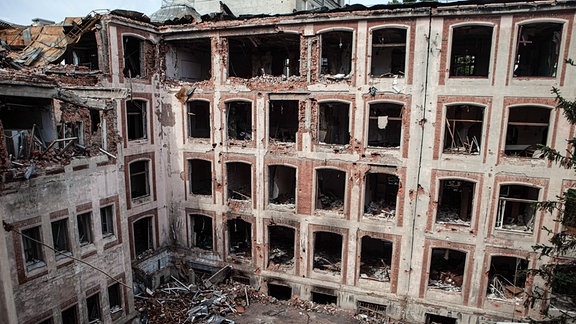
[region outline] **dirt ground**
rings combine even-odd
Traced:
[[[275,324],[279,323],[286,324],[306,324],[310,323],[319,324],[350,324],[361,323],[361,321],[354,318],[352,313],[345,312],[340,310],[333,314],[327,314],[310,311],[301,310],[290,305],[278,304],[266,304],[256,303],[247,307],[244,314],[237,314],[227,317],[237,324]]]

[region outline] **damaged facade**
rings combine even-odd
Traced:
[[[539,316],[538,309],[526,309],[522,302],[535,281],[523,271],[541,264],[531,247],[546,240],[543,226],[559,231],[559,224],[532,206],[535,201],[553,199],[576,186],[574,174],[542,159],[535,145],[543,143],[562,151],[571,149],[564,139],[573,137],[573,129],[555,107],[551,86],[557,86],[567,98],[575,97],[576,76],[564,60],[576,56],[576,45],[571,39],[576,10],[573,2],[542,1],[531,5],[510,2],[351,7],[321,13],[305,12],[289,15],[197,20],[189,23],[154,24],[138,13],[122,11],[102,12],[50,26],[41,38],[37,29],[1,26],[0,80],[0,216],[6,224],[0,240],[0,266],[0,323],[39,323],[75,317],[78,324],[95,320],[125,322],[134,317],[133,280],[155,287],[177,272],[181,262],[201,273],[231,266],[233,277],[287,300],[292,295],[319,303],[330,303],[390,322],[427,323],[487,323]],[[71,256],[107,270],[109,277],[67,256]]]

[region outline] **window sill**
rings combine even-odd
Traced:
[[[37,261],[39,262],[29,263],[31,264],[26,264],[26,270],[28,273],[35,272],[35,271],[46,267],[46,263],[43,261]]]
[[[55,260],[58,262],[62,260],[67,259],[72,256],[72,252],[68,251],[58,251],[55,256]]]
[[[151,196],[149,194],[141,196],[132,198],[131,197],[131,201],[133,205],[137,205],[145,203],[151,200]]]

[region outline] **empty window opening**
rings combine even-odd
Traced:
[[[438,248],[433,248],[430,266],[428,287],[434,289],[439,289],[451,292],[461,292],[465,267],[466,257],[466,253],[457,250]]]
[[[273,297],[279,300],[290,300],[292,297],[292,288],[288,286],[273,284],[269,283],[268,286],[268,295]]]
[[[322,42],[321,55],[321,74],[328,75],[339,78],[343,78],[348,77],[351,71],[352,63],[353,41],[353,33],[349,31],[333,31],[331,32],[322,33],[321,38]]]
[[[190,186],[190,193],[198,195],[212,195],[212,163],[209,161],[197,159],[189,160]]]
[[[228,37],[229,53],[229,76],[233,77],[248,78],[267,75],[288,77],[293,76],[298,76],[300,72],[300,38],[299,34],[282,33],[270,35],[255,35],[243,37]]]
[[[357,301],[356,308],[356,314],[363,315],[371,319],[378,321],[378,323],[384,323],[387,318],[386,314],[387,306],[378,304],[360,301]]]
[[[95,109],[91,109],[90,111],[89,109],[90,117],[90,132],[92,135],[96,134],[101,127],[101,111]]]
[[[528,262],[527,260],[514,257],[500,256],[492,256],[490,268],[488,276],[489,279],[489,283],[487,291],[487,297],[493,299],[514,300],[519,302],[523,300],[524,296],[523,295],[528,269]]]
[[[233,102],[227,103],[228,118],[227,123],[228,139],[237,140],[252,140],[252,104],[249,102],[245,102],[237,101]]]
[[[43,252],[41,242],[42,242],[40,226],[39,226],[23,230],[22,231],[22,235],[24,258],[26,263],[26,267],[27,271],[31,271],[38,268],[46,266]]]
[[[514,75],[520,77],[524,76],[531,77],[555,77],[557,73],[559,53],[560,49],[563,25],[559,23],[533,23],[533,24],[520,25],[518,34],[515,66]]]
[[[54,322],[52,318],[47,318],[49,319],[46,319],[38,323],[39,324],[53,324]]]
[[[73,306],[68,308],[61,313],[62,320],[62,324],[77,324],[79,323],[78,318],[78,313],[77,306],[75,305]]]
[[[228,230],[229,246],[229,253],[234,256],[238,258],[251,258],[251,240],[252,225],[249,223],[239,218],[235,219],[231,219],[227,221]]]
[[[341,272],[342,264],[341,265],[342,257],[342,244],[343,240],[342,235],[329,232],[314,232],[314,241],[313,270],[320,270],[339,274]]]
[[[51,223],[52,234],[53,242],[53,246],[55,250],[56,254],[56,260],[63,258],[67,255],[71,255],[70,246],[68,236],[68,225],[67,227],[68,219],[63,219],[61,220],[55,221]]]
[[[59,148],[63,149],[75,142],[84,145],[84,126],[83,122],[79,121],[74,121],[70,122],[61,123],[57,124],[57,131],[59,139],[70,139],[62,141],[57,144]]]
[[[521,185],[503,185],[500,189],[498,211],[496,223],[496,229],[502,229],[529,232],[532,232],[534,227],[534,220],[536,216],[538,199],[540,190],[538,188]]]
[[[191,242],[192,246],[202,249],[207,250],[213,250],[213,229],[212,218],[207,216],[195,214],[190,214],[191,230],[192,228]]]
[[[95,323],[99,323],[101,319],[99,294],[96,294],[86,299],[88,315],[88,321],[90,324]]]
[[[484,109],[482,107],[466,105],[447,106],[445,122],[444,147],[443,148],[445,153],[453,153],[476,154],[480,153],[481,147]]]
[[[319,108],[320,109],[319,116],[320,117],[318,135],[318,142],[325,144],[341,144],[339,145],[349,144],[350,140],[349,123],[349,114],[350,106],[348,103],[332,102],[327,102],[323,103],[320,103]]]
[[[346,173],[340,170],[328,169],[319,169],[317,172],[317,186],[316,209],[330,210],[339,212],[343,212],[344,208],[344,202],[346,182]]]
[[[268,236],[269,248],[268,267],[271,268],[282,266],[292,267],[294,264],[295,229],[283,226],[268,226]]]
[[[211,42],[209,38],[202,38],[200,39],[189,39],[184,42],[170,42],[166,58],[166,74],[168,79],[194,82],[197,81],[209,80],[211,77],[212,58],[211,53]]]
[[[273,165],[269,167],[269,202],[272,204],[279,204],[283,205],[294,206],[295,202],[296,186],[296,168],[279,165]]]
[[[456,318],[447,317],[438,315],[430,314],[426,314],[426,320],[425,324],[456,324],[457,322]]]
[[[148,165],[148,161],[137,161],[133,162],[129,165],[130,177],[130,190],[132,199],[149,196],[150,192],[149,187]]]
[[[128,140],[132,140],[147,139],[147,103],[142,100],[126,100],[127,126]]]
[[[68,48],[64,56],[64,63],[67,64],[86,67],[90,70],[99,70],[98,47],[95,31],[88,31],[84,33],[75,44],[69,44]]]
[[[564,194],[562,198],[564,203],[563,213],[561,219],[561,223],[566,227],[576,228],[576,189],[571,188],[567,190]]]
[[[113,215],[114,217],[113,205],[111,205],[100,208],[101,228],[102,233],[103,237],[108,237],[106,236],[114,235],[114,230]]]
[[[450,76],[472,76],[487,77],[489,72],[493,26],[464,26],[453,29],[452,46],[450,68]]]
[[[562,310],[573,310],[576,302],[576,292],[573,287],[576,287],[576,267],[573,263],[569,264],[557,265],[554,269],[553,277],[552,278],[551,304],[552,306]]]
[[[119,283],[116,283],[108,287],[108,299],[110,308],[110,312],[113,314],[122,311],[122,295],[121,288]]]
[[[93,242],[92,223],[91,224],[92,215],[91,211],[86,213],[78,214],[77,217],[78,236],[80,245],[83,246],[89,244]]]
[[[251,169],[251,165],[247,163],[237,162],[230,162],[226,164],[227,168],[227,175],[228,197],[229,199],[242,200],[250,200],[252,193],[251,177],[252,173]]]
[[[270,139],[282,142],[295,142],[298,128],[299,101],[295,100],[271,100],[269,103],[269,135]]]
[[[445,223],[466,225],[470,225],[473,204],[475,184],[473,182],[460,180],[448,179],[450,180],[440,180],[440,184],[438,201],[436,219],[436,223]]]
[[[538,145],[546,145],[547,141],[550,116],[550,109],[546,108],[529,106],[513,107],[509,109],[508,128],[507,127],[505,153],[506,155],[539,158],[543,156],[538,149]]]
[[[211,131],[210,130],[210,103],[206,101],[195,100],[187,103],[188,123],[188,137],[195,138],[210,138]]]
[[[137,38],[129,36],[123,36],[124,63],[124,67],[123,74],[125,77],[132,78],[143,76],[144,69],[143,66],[144,59],[143,54],[143,41]]]
[[[371,73],[372,77],[383,77],[404,76],[405,72],[406,40],[407,30],[400,28],[386,28],[373,31],[372,34],[372,50]]]
[[[365,179],[365,191],[364,214],[367,217],[375,217],[385,219],[390,219],[395,217],[397,196],[400,185],[399,179],[397,176],[383,173],[367,173]]]
[[[399,148],[401,143],[402,117],[402,105],[386,103],[370,104],[370,112],[368,130],[368,146],[373,147],[378,147]]]
[[[315,303],[319,304],[330,305],[337,305],[337,296],[329,294],[326,294],[318,292],[311,292],[312,301]]]
[[[392,242],[380,239],[375,239],[365,235],[362,239],[360,270],[360,278],[382,281],[390,281],[390,276],[392,257],[392,250],[393,246]]]
[[[133,223],[134,243],[134,250],[137,257],[145,253],[154,248],[153,241],[153,234],[152,217],[145,217]]]

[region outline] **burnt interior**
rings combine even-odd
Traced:
[[[348,103],[334,102],[325,102],[319,104],[319,119],[318,142],[325,144],[335,144],[340,145],[349,144],[350,140],[349,123],[349,114],[350,106]]]
[[[280,285],[276,284],[268,283],[268,295],[273,297],[279,300],[290,300],[292,297],[292,288],[288,286]]]
[[[269,168],[269,203],[273,204],[290,205],[295,204],[296,186],[296,168],[280,165],[271,165]]]
[[[135,37],[129,36],[123,36],[123,50],[124,66],[123,73],[124,77],[133,78],[144,76],[144,70],[143,63],[144,65],[143,48],[143,41]]]
[[[211,77],[212,57],[211,52],[211,40],[208,38],[200,38],[198,39],[188,39],[185,41],[170,42],[166,63],[166,77],[170,79],[193,82],[198,81],[209,80]]]
[[[145,253],[149,250],[153,250],[152,239],[152,217],[145,217],[133,223],[134,243],[134,252],[137,257]]]
[[[330,75],[342,77],[346,77],[350,74],[352,65],[353,37],[353,33],[350,31],[329,31],[321,34],[321,40],[322,44],[321,53],[321,74],[326,75]]]
[[[252,140],[252,105],[250,102],[236,101],[227,103],[227,109],[228,113],[227,124],[228,139],[239,140]]]
[[[391,218],[395,217],[397,196],[400,184],[398,176],[382,173],[367,173],[366,176],[365,191],[364,212],[366,216],[376,216],[386,218]]]
[[[314,233],[314,243],[313,266],[313,270],[321,270],[340,274],[342,267],[342,244],[343,240],[342,235],[336,233],[319,231]]]
[[[317,169],[317,186],[316,205],[316,209],[330,210],[334,211],[343,212],[344,208],[344,204],[346,181],[346,173],[343,171],[331,169]]]
[[[390,148],[399,147],[401,142],[402,118],[402,105],[389,103],[378,103],[370,105],[370,110],[368,130],[368,146],[373,147],[386,147]]]
[[[505,155],[539,158],[542,157],[538,149],[538,145],[546,145],[547,141],[550,116],[550,108],[530,106],[522,106],[520,107],[513,107],[509,108],[508,126],[506,136]]]
[[[488,274],[489,282],[487,289],[487,295],[489,298],[504,299],[511,299],[522,298],[523,293],[528,272],[528,262],[527,260],[514,257],[502,256],[492,256],[491,259],[490,269]]]
[[[246,36],[228,37],[229,57],[229,61],[228,70],[231,77],[249,78],[266,75],[287,77],[300,75],[300,36],[297,34],[286,33],[280,32],[280,33],[268,35],[254,35]]]
[[[199,159],[193,159],[189,161],[190,185],[190,193],[200,195],[212,195],[212,165],[210,161],[203,160]]]
[[[337,305],[337,296],[330,294],[323,293],[312,291],[311,293],[312,301],[315,303],[319,304],[328,305],[332,304],[333,305]]]
[[[360,277],[362,278],[380,281],[390,281],[390,275],[392,259],[392,249],[393,245],[392,242],[367,236],[362,237],[360,268]]]
[[[451,223],[469,225],[471,219],[475,185],[473,182],[453,179],[447,179],[445,180],[440,180],[440,185],[436,219],[436,223]]]
[[[188,125],[188,137],[195,138],[210,138],[210,103],[207,101],[195,100],[187,103]]]
[[[559,23],[554,23],[544,22],[542,23],[534,23],[522,25],[519,27],[517,43],[516,59],[515,63],[514,76],[521,77],[556,77],[558,66],[558,61],[561,42],[563,24]]]
[[[481,149],[484,108],[478,106],[468,105],[458,105],[454,106],[448,106],[446,112],[444,142],[444,153],[454,153],[475,154],[479,153]]]
[[[213,250],[213,227],[212,218],[204,215],[195,214],[191,214],[190,219],[192,232],[191,239],[191,244],[195,247],[206,250]]]
[[[251,258],[251,230],[251,224],[239,218],[234,219],[229,219],[227,222],[229,241],[229,245],[228,249],[230,254],[236,257],[240,257]]]
[[[488,77],[489,71],[493,26],[464,26],[453,29],[450,69],[450,76],[467,76]]]
[[[466,254],[467,253],[455,250],[442,248],[433,248],[432,253],[430,266],[428,287],[431,288],[454,292],[460,292],[462,287],[466,258]]]
[[[293,266],[294,264],[295,229],[284,226],[268,226],[268,236],[269,248],[268,267],[275,265]]]
[[[227,175],[228,197],[229,199],[242,200],[250,200],[252,195],[251,174],[251,165],[247,163],[237,162],[230,162],[226,164],[227,168]]]
[[[298,129],[299,100],[270,100],[269,105],[269,138],[281,142],[295,142]]]
[[[83,33],[79,40],[75,43],[68,46],[63,58],[65,64],[87,67],[90,70],[99,70],[98,46],[95,31],[88,31]]]
[[[540,190],[538,188],[524,185],[504,185],[500,187],[498,214],[496,224],[496,228],[531,232],[534,227],[534,223],[537,210],[537,204]]]
[[[385,28],[372,31],[372,48],[371,75],[374,77],[383,77],[404,76],[405,72],[406,42],[407,29],[397,28]]]

